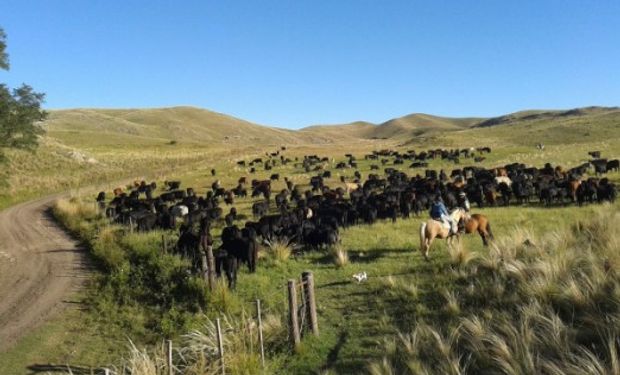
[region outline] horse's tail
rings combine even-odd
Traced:
[[[487,222],[487,229],[490,239],[494,240],[494,235],[493,235],[491,227],[490,222]]]
[[[426,231],[427,223],[421,223],[420,228],[420,250],[423,252],[427,251],[426,250],[426,241],[427,243],[426,236]]]

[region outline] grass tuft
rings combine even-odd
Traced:
[[[288,260],[292,254],[293,250],[293,246],[291,242],[287,240],[283,239],[277,239],[269,242],[266,250],[268,256],[273,262],[278,263],[284,262]]]
[[[335,264],[336,268],[343,268],[349,264],[349,259],[347,250],[342,247],[341,245],[337,245],[330,248],[330,252],[332,256],[334,264]]]

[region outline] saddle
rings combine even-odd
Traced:
[[[451,229],[450,223],[448,221],[444,221],[440,218],[434,218],[432,219],[439,223],[440,223],[443,228],[448,230]]]

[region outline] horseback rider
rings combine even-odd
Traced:
[[[436,220],[448,225],[450,229],[449,235],[457,234],[457,225],[451,217],[442,199],[440,194],[437,194],[431,206],[430,215],[432,219]]]
[[[465,223],[471,218],[470,211],[470,203],[465,192],[461,191],[458,195],[457,199],[458,207],[462,208],[465,212],[462,218],[462,222],[458,223],[459,227],[459,231],[463,231]]]
[[[462,191],[458,194],[457,203],[458,201],[458,206],[462,208],[468,213],[469,213],[470,209],[470,203],[465,192],[463,191]]]

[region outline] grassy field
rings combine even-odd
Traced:
[[[224,315],[239,316],[244,311],[252,311],[253,301],[258,298],[262,300],[266,311],[284,321],[286,301],[285,296],[286,279],[298,277],[304,270],[313,270],[316,279],[321,339],[306,338],[298,354],[293,355],[278,342],[269,350],[271,370],[281,373],[314,373],[319,369],[342,373],[355,373],[365,370],[371,361],[382,361],[381,341],[387,336],[413,329],[419,320],[439,324],[446,318],[444,308],[444,294],[456,289],[452,256],[443,242],[436,243],[431,254],[431,262],[425,262],[418,250],[417,230],[421,219],[400,220],[395,224],[388,222],[350,228],[343,232],[342,247],[348,252],[349,263],[337,268],[329,251],[303,253],[280,263],[263,258],[255,275],[242,270],[237,291],[230,294],[222,290],[209,300],[207,314],[211,318]],[[492,221],[496,235],[500,240],[513,237],[519,232],[535,244],[547,233],[561,234],[570,231],[575,219],[593,217],[600,206],[547,208],[529,207],[491,208],[477,211],[488,215]],[[200,327],[205,318],[187,317],[180,326],[171,328],[167,336],[155,334],[149,339],[175,336],[192,327]],[[148,242],[151,248],[158,249],[160,232],[143,235],[133,235],[129,238],[136,248]],[[472,236],[464,239],[463,244],[466,253],[486,255],[490,250],[483,248],[479,238]],[[358,284],[350,276],[361,271],[368,272],[370,281]],[[117,317],[117,321],[106,322],[106,326],[117,324],[127,318]],[[138,322],[136,333],[143,331]],[[619,210],[617,205],[607,209]]]
[[[427,263],[418,251],[418,228],[422,218],[357,226],[343,231],[341,248],[348,253],[348,263],[337,265],[330,250],[298,253],[283,262],[264,255],[255,274],[241,270],[238,291],[230,292],[220,286],[217,293],[165,301],[165,295],[145,302],[145,295],[157,290],[158,285],[137,284],[133,277],[143,272],[157,272],[165,286],[185,264],[172,255],[162,259],[159,249],[162,232],[146,234],[126,234],[123,228],[110,227],[90,209],[96,191],[116,187],[122,179],[144,178],[150,180],[180,179],[185,187],[193,186],[198,194],[204,194],[216,178],[229,188],[247,171],[236,166],[236,161],[276,150],[279,145],[266,143],[230,147],[220,144],[207,145],[180,139],[176,145],[169,144],[170,134],[120,134],[122,123],[116,132],[91,136],[88,129],[71,130],[71,125],[51,131],[36,156],[14,152],[8,170],[10,189],[0,203],[6,205],[45,193],[72,189],[78,198],[66,207],[64,223],[88,242],[100,271],[86,291],[75,298],[86,310],[69,311],[66,317],[49,323],[8,353],[0,354],[0,363],[8,363],[9,373],[23,373],[23,365],[38,362],[67,363],[92,366],[120,363],[120,356],[135,361],[135,352],[125,350],[129,338],[150,348],[153,359],[163,338],[184,342],[183,334],[195,329],[205,333],[210,320],[222,316],[236,317],[253,312],[253,300],[260,298],[272,324],[266,373],[377,373],[402,373],[404,356],[390,349],[390,340],[400,333],[413,331],[424,321],[445,335],[445,330],[476,311],[474,306],[465,309],[461,282],[470,276],[458,273],[457,260],[490,256],[478,237],[465,237],[460,253],[450,252],[444,243],[436,242]],[[359,156],[362,175],[369,173],[371,162],[360,160],[364,153],[380,148],[416,149],[489,146],[494,150],[481,165],[491,167],[519,161],[540,167],[547,161],[571,167],[588,159],[587,150],[601,150],[604,156],[620,156],[620,116],[617,111],[595,111],[584,116],[519,119],[501,126],[425,133],[421,137],[351,141],[352,131],[342,141],[332,137],[328,142],[289,144],[285,155],[293,158],[312,153],[334,157],[326,167],[334,173],[328,185],[338,187],[340,173],[352,177],[353,171],[332,169],[347,151]],[[548,243],[547,233],[572,233],[574,222],[598,216],[599,207],[514,207],[474,209],[490,217],[498,242],[517,239]],[[305,337],[299,352],[292,354],[285,344],[286,279],[297,278],[305,269],[315,272],[321,338]],[[237,373],[258,373],[256,351],[237,343]],[[291,176],[295,183],[307,183],[311,175],[290,165],[260,172],[250,178],[266,178],[272,173]],[[172,285],[198,292],[204,285],[197,280],[187,279]],[[350,276],[363,270],[369,274],[369,281],[357,284]],[[252,199],[237,200],[235,207],[247,215]],[[76,150],[98,163],[81,162],[69,153]],[[430,167],[452,169],[454,164],[437,160]],[[547,145],[543,152],[534,147],[539,141]],[[424,172],[396,166],[409,174]],[[142,122],[123,114],[123,121]],[[617,213],[619,203],[605,209]],[[282,181],[274,186],[274,192],[285,186]],[[100,185],[89,189],[78,189],[94,183]],[[211,167],[219,171],[216,177],[210,175]],[[619,184],[619,173],[609,174]],[[222,228],[221,222],[214,230],[216,236]],[[84,209],[73,210],[85,201]],[[173,240],[175,233],[163,233]]]

